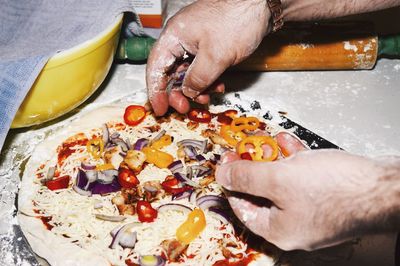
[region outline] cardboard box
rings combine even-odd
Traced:
[[[162,28],[163,24],[166,13],[167,5],[167,0],[132,0],[135,9],[139,16],[143,26],[153,28]]]

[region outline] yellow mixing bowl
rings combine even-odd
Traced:
[[[12,124],[12,128],[16,128],[25,127],[42,123],[58,117],[72,110],[86,100],[100,85],[104,80],[111,66],[118,43],[120,30],[122,22],[123,16],[121,13],[111,25],[96,37],[70,49],[61,52],[53,56],[47,63],[24,100],[17,113]]]

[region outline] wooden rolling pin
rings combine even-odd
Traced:
[[[334,70],[357,69],[372,69],[376,63],[377,59],[386,55],[392,57],[396,57],[400,56],[400,35],[392,36],[382,36],[378,37],[374,32],[373,25],[367,22],[343,22],[341,23],[305,24],[289,25],[283,30],[266,37],[255,52],[247,59],[233,69],[237,70],[254,71],[305,70]],[[146,59],[150,50],[154,40],[149,38],[141,38],[135,37],[131,39],[124,40],[120,46],[118,56],[119,59],[130,59],[136,61]]]

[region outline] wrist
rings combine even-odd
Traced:
[[[283,14],[283,8],[281,0],[266,0],[267,4],[270,14],[270,21],[269,25],[272,30],[272,32],[275,32],[279,30],[283,27],[284,23]]]
[[[359,218],[365,221],[364,227],[362,229],[364,234],[372,234],[395,231],[400,227],[400,157],[382,157],[373,161],[378,170],[375,175],[374,179],[376,180],[374,187],[368,191],[368,195],[366,195],[367,201],[364,202],[363,212],[359,213]]]

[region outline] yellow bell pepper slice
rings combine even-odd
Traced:
[[[87,143],[86,147],[89,154],[95,159],[99,159],[103,153],[104,151],[104,144],[102,139],[100,138],[94,138],[87,142]]]
[[[259,127],[260,123],[260,121],[255,117],[240,117],[238,118],[234,118],[231,123],[231,129],[233,132],[237,132],[245,130],[253,131],[257,129]]]
[[[164,135],[159,139],[155,141],[151,144],[151,147],[155,149],[160,149],[169,145],[172,143],[172,137],[169,135]]]
[[[237,147],[237,153],[240,155],[244,153],[249,152],[251,156],[253,161],[272,161],[277,159],[279,152],[278,144],[277,143],[272,137],[268,136],[249,136],[240,142]],[[268,157],[264,157],[264,152],[263,145],[269,145],[272,150],[272,154]],[[252,148],[254,150],[250,152],[247,149],[246,145],[248,145],[249,144],[253,146]]]
[[[240,141],[247,137],[248,136],[244,133],[240,131],[238,132],[233,132],[230,125],[222,125],[220,130],[220,134],[227,142],[229,144],[232,146],[234,146]]]
[[[197,208],[190,213],[189,214],[186,220],[180,225],[176,231],[176,236],[178,240],[179,241],[184,244],[188,244],[194,240],[194,239],[200,235],[200,234],[204,229],[206,225],[206,221],[204,213],[201,209]]]
[[[146,161],[155,165],[160,168],[166,168],[172,163],[174,159],[173,156],[165,152],[159,150],[152,147],[145,147],[141,150],[146,156]]]

